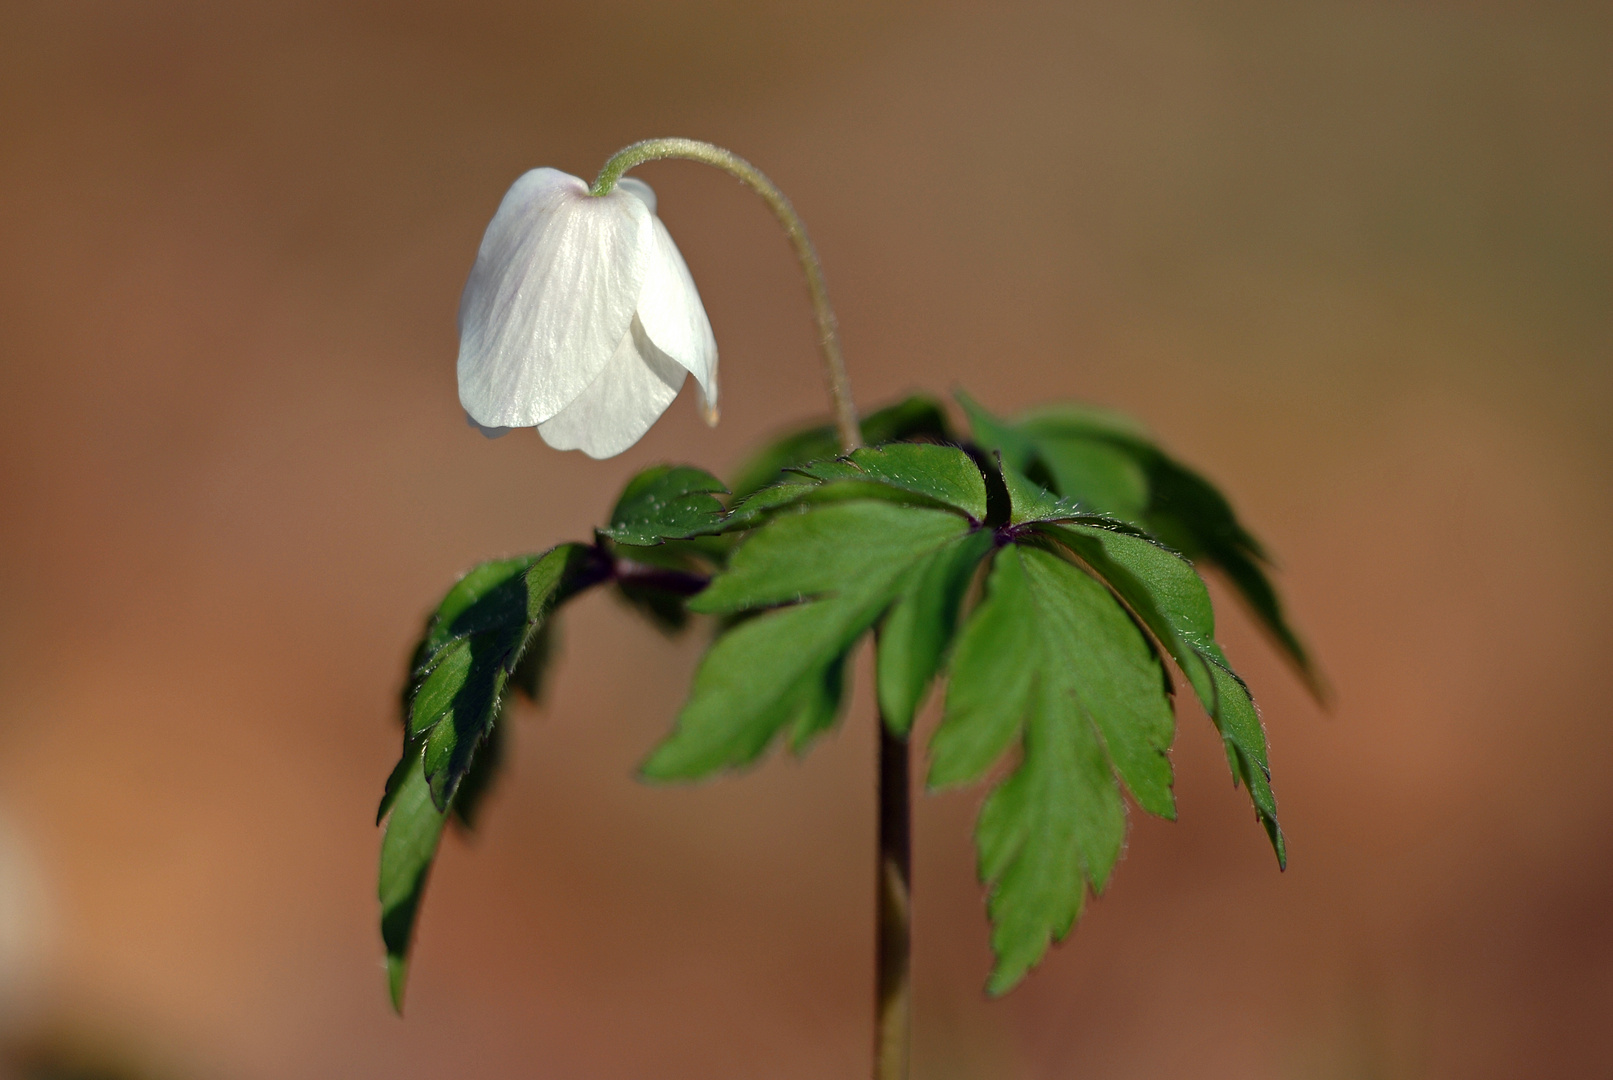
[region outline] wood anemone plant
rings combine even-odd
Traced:
[[[1087,898],[1104,890],[1126,838],[1125,793],[1146,812],[1172,819],[1173,687],[1183,681],[1219,730],[1234,781],[1245,786],[1281,865],[1286,855],[1269,778],[1265,735],[1249,690],[1215,640],[1214,614],[1199,568],[1220,570],[1319,696],[1323,686],[1268,580],[1265,553],[1212,484],[1162,451],[1133,421],[1094,407],[1055,404],[1004,420],[959,393],[967,428],[959,430],[938,401],[918,395],[858,419],[817,255],[790,203],[755,167],[710,144],[670,139],[634,144],[611,158],[592,187],[549,169],[518,180],[487,232],[461,306],[461,397],[482,427],[536,426],[548,441],[604,455],[626,449],[661,414],[689,372],[714,410],[717,352],[696,291],[644,185],[621,179],[628,167],[672,156],[718,165],[761,194],[783,225],[807,274],[835,417],[763,448],[725,483],[698,467],[657,465],[635,475],[592,540],[474,567],[451,588],[428,620],[403,689],[403,752],[385,786],[379,892],[392,1002],[401,1009],[413,928],[438,841],[450,817],[469,827],[501,761],[503,707],[512,692],[538,697],[558,610],[588,589],[612,589],[659,627],[675,632],[702,614],[718,627],[672,730],[642,765],[646,782],[690,782],[750,764],[781,740],[801,754],[838,720],[846,694],[847,660],[866,633],[875,634],[879,745],[874,1077],[906,1076],[910,1025],[910,729],[932,685],[945,676],[944,715],[928,744],[930,790],[980,782],[1005,757],[1014,763],[983,803],[974,833],[996,960],[986,991],[1005,994],[1072,928]]]

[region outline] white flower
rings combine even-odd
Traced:
[[[559,449],[580,449],[595,459],[617,455],[638,441],[676,396],[687,374],[695,375],[708,416],[714,414],[717,396],[715,339],[694,283],[667,229],[656,216],[654,192],[643,182],[625,177],[606,195],[594,197],[584,181],[551,168],[528,171],[511,186],[486,231],[460,303],[458,377],[461,402],[472,422],[491,435],[508,428],[536,426],[546,443]]]

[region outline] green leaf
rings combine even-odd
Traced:
[[[692,467],[661,465],[642,471],[627,484],[612,513],[610,525],[600,532],[620,543],[645,546],[657,544],[667,539],[681,539],[718,530],[726,509],[716,496],[728,492],[722,483],[708,473]]]
[[[905,737],[953,635],[961,602],[980,560],[993,548],[993,535],[981,529],[942,546],[911,568],[879,630],[877,657],[877,690],[882,719],[894,734]]]
[[[1286,868],[1286,843],[1278,822],[1274,796],[1270,784],[1270,774],[1264,731],[1251,695],[1242,680],[1220,662],[1210,668],[1216,687],[1218,702],[1214,717],[1236,779],[1241,779],[1248,788],[1258,818],[1267,832],[1281,867]]]
[[[791,752],[797,755],[803,755],[818,735],[832,727],[838,715],[847,690],[847,654],[843,651],[837,658],[829,663],[820,674],[804,686],[798,711],[790,725],[789,743]]]
[[[1150,489],[1147,474],[1131,448],[1150,444],[1147,431],[1135,420],[1115,411],[1079,403],[1063,403],[1034,409],[1012,424],[1013,429],[1032,443],[1033,466],[1045,471],[1049,485],[1062,496],[1140,525],[1148,505]]]
[[[473,757],[470,767],[462,779],[450,805],[450,816],[454,823],[466,832],[474,831],[478,824],[488,796],[504,768],[509,740],[510,725],[503,723],[493,724]]]
[[[1082,512],[1067,500],[1060,500],[1004,463],[1001,471],[1010,495],[1013,524],[1030,524],[1071,551],[1112,588],[1174,658],[1223,736],[1234,777],[1245,782],[1281,865],[1286,865],[1285,843],[1277,821],[1266,765],[1266,742],[1246,686],[1235,676],[1214,639],[1214,617],[1209,593],[1189,561],[1122,522]]]
[[[865,605],[839,598],[792,606],[745,620],[722,635],[705,655],[695,675],[689,701],[680,712],[675,731],[656,748],[641,770],[646,779],[662,781],[699,779],[721,769],[746,765],[760,755],[783,728],[799,723],[797,738],[800,744],[827,724],[824,715],[833,668],[877,615]]]
[[[1174,819],[1175,813],[1168,751],[1174,735],[1174,715],[1167,695],[1163,669],[1145,636],[1107,588],[1085,572],[1053,554],[1037,549],[1017,549],[1023,558],[1042,633],[1043,648],[1067,694],[1073,693],[1088,720],[1096,725],[1116,770],[1139,804],[1150,813]]]
[[[836,428],[831,424],[823,424],[785,436],[758,452],[738,469],[731,484],[735,502],[779,480],[787,469],[835,456],[842,450]],[[861,422],[863,441],[871,446],[902,440],[924,437],[944,442],[952,441],[949,425],[939,404],[929,397],[914,396],[865,416]]]
[[[1092,438],[1050,437],[1036,440],[1040,456],[1055,490],[1065,497],[1087,506],[1139,524],[1146,519],[1150,489],[1146,472],[1133,455],[1111,442]]]
[[[453,707],[451,677],[464,674],[470,651],[461,644],[473,636],[497,631],[499,625],[512,619],[512,585],[529,569],[539,556],[525,556],[481,564],[462,577],[449,591],[429,620],[412,662],[402,696],[402,721],[405,733],[405,752],[388,783],[387,792],[378,813],[377,824],[384,817],[413,757],[418,760],[423,748],[424,730],[415,726],[417,708],[423,721]]]
[[[427,660],[414,672],[408,732],[411,739],[423,739],[425,773],[438,808],[445,810],[500,708],[509,676],[528,643],[554,607],[581,589],[604,579],[606,573],[598,550],[584,544],[563,544],[538,557],[502,561],[477,568],[450,592],[427,635]]]
[[[822,481],[800,473],[788,476],[781,482],[754,493],[735,505],[722,525],[728,536],[758,527],[781,512],[813,505],[874,500],[905,505],[939,508],[945,504],[925,495],[848,472]]]
[[[1032,521],[1061,520],[1082,517],[1086,512],[1072,500],[1061,499],[1047,488],[1030,480],[1005,460],[999,460],[1000,470],[1009,496],[1011,524],[1021,524]]]
[[[816,497],[820,500],[826,489],[820,482],[796,473],[787,474],[778,482],[751,493],[735,501],[724,523],[725,528],[732,532],[756,527],[776,512]],[[838,485],[849,488],[853,485]]]
[[[1051,943],[1065,939],[1084,906],[1084,880],[1092,883],[1094,868],[1105,876],[1120,852],[1125,830],[1125,812],[1094,733],[1087,724],[1072,721],[1055,684],[1038,679],[1022,740],[1024,759],[1019,768],[986,799],[976,826],[979,875],[991,885],[987,912],[992,924],[991,943],[997,962],[987,984],[987,992],[996,997],[1009,991],[1041,960]]]
[[[1326,680],[1312,660],[1302,640],[1287,621],[1276,590],[1263,568],[1270,561],[1261,544],[1242,526],[1225,497],[1203,477],[1154,448],[1144,447],[1136,450],[1148,470],[1152,492],[1148,514],[1150,529],[1194,560],[1204,559],[1222,570],[1262,624],[1291,659],[1318,700],[1326,701],[1329,696]]]
[[[978,523],[986,514],[986,486],[979,469],[968,455],[958,448],[930,444],[898,443],[885,446],[859,449],[844,457],[808,464],[795,471],[818,481],[857,481],[874,484],[918,496],[930,504],[959,510]]]
[[[1021,559],[998,556],[988,577],[985,600],[974,609],[964,626],[951,659],[944,718],[930,739],[928,785],[932,790],[977,781],[1009,747],[1027,713],[1038,667],[1039,633]]]
[[[543,705],[546,700],[552,663],[558,650],[559,628],[558,612],[555,611],[540,625],[527,644],[509,678],[509,688],[519,693],[535,705]]]
[[[896,582],[912,564],[947,541],[970,531],[968,522],[955,513],[875,501],[860,500],[813,507],[801,513],[776,518],[737,548],[726,570],[714,577],[710,585],[690,602],[690,610],[708,614],[724,614],[830,596],[860,598],[864,594],[891,595]]]
[[[955,510],[977,523],[985,518],[988,503],[986,480],[967,453],[956,447],[927,444],[891,444],[880,447],[864,448],[842,457],[807,464],[792,470],[777,484],[758,490],[735,504],[722,527],[731,531],[753,527],[782,510],[803,503],[815,504],[876,499],[893,502]]]
[[[1001,449],[1005,464],[1035,479],[1045,479],[1060,496],[1142,527],[1194,561],[1218,566],[1300,672],[1314,694],[1323,701],[1328,695],[1326,684],[1299,637],[1286,620],[1280,600],[1263,566],[1270,562],[1258,541],[1238,520],[1228,500],[1202,476],[1171,457],[1150,440],[1143,428],[1120,414],[1088,406],[1064,405],[1036,410],[1015,421],[1002,420],[960,395],[969,414],[976,443],[987,449]]]
[[[999,461],[1000,473],[1009,501],[1009,524],[1016,526],[1039,526],[1051,523],[1074,523],[1111,532],[1151,539],[1142,529],[1124,520],[1094,509],[1073,499],[1059,497],[1050,489],[1026,477],[1011,466]]]
[[[480,564],[469,571],[450,589],[428,622],[421,648],[424,654],[420,666],[428,666],[430,656],[454,639],[482,632],[507,623],[513,610],[519,610],[522,605],[510,588],[512,583],[527,571],[541,556],[529,555]]]
[[[1083,885],[1096,893],[1104,889],[1124,838],[1125,816],[1116,776],[1146,811],[1174,817],[1168,749],[1175,729],[1161,667],[1148,641],[1110,591],[1084,571],[1048,551],[1015,543],[998,552],[988,584],[989,596],[966,625],[953,667],[945,716],[931,743],[931,784],[950,783],[980,774],[1017,732],[1023,754],[1017,770],[988,797],[977,827],[981,878],[991,885],[989,908],[998,963],[988,987],[994,995],[1007,991],[1040,959],[1050,942],[1064,938],[1081,909]]]
[[[1060,437],[1074,434],[1084,436],[1117,436],[1147,440],[1150,434],[1141,423],[1126,414],[1100,406],[1076,402],[1063,402],[1058,404],[1040,406],[1025,413],[1014,422],[1013,426],[1038,441],[1051,437]]]
[[[1208,666],[1214,649],[1214,614],[1207,588],[1189,562],[1150,539],[1074,523],[1040,526],[1040,530],[1071,550],[1115,590],[1177,662],[1206,709],[1213,713],[1216,697]]]
[[[390,990],[394,1006],[400,1010],[407,971],[407,957],[419,903],[444,825],[452,813],[469,828],[498,768],[504,743],[493,722],[508,689],[515,685],[536,699],[548,648],[547,622],[556,605],[607,575],[598,549],[569,543],[543,554],[485,563],[469,572],[451,588],[429,621],[413,661],[403,696],[404,751],[388,780],[376,820],[384,822],[379,887]],[[519,681],[512,684],[512,671],[520,669]]]
[[[1035,442],[1010,423],[999,419],[980,406],[978,402],[960,388],[955,392],[955,396],[969,418],[973,440],[981,449],[999,454],[1003,463],[1022,473],[1028,472],[1038,455]]]
[[[1285,843],[1277,822],[1275,801],[1270,786],[1265,735],[1246,685],[1232,672],[1214,638],[1214,617],[1209,593],[1189,562],[1149,539],[1079,524],[1041,525],[1038,529],[1066,546],[1113,588],[1178,664],[1221,733],[1235,780],[1242,779],[1249,789],[1256,811],[1272,842],[1280,866],[1286,863]]]
[[[436,807],[424,773],[419,744],[409,746],[389,787],[388,798],[382,809],[390,811],[382,844],[378,893],[382,909],[381,928],[386,951],[389,989],[393,1007],[401,1013],[408,963],[408,956],[418,909],[447,815]]]
[[[784,605],[740,622],[717,639],[696,672],[689,700],[680,713],[675,730],[645,762],[644,776],[658,780],[689,780],[754,761],[785,726],[793,726],[797,746],[832,723],[842,693],[836,666],[890,604],[910,567],[969,530],[969,523],[956,513],[875,501],[833,503],[773,520],[738,548],[726,569],[690,605],[691,610],[721,615]]]

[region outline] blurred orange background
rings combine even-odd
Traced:
[[[642,168],[697,279],[723,351],[724,423],[709,432],[684,400],[630,452],[604,463],[550,450],[528,431],[489,443],[465,425],[454,390],[455,305],[483,228],[510,181],[539,164],[590,177],[613,149],[650,134],[708,138],[748,156],[789,192],[820,245],[861,403],[964,386],[997,410],[1076,397],[1127,409],[1223,486],[1282,562],[1281,585],[1338,691],[1321,712],[1223,590],[1224,640],[1263,704],[1292,865],[1281,875],[1201,713],[1181,705],[1177,824],[1138,817],[1112,889],[1019,991],[987,1003],[988,940],[968,835],[980,792],[923,799],[916,812],[916,1077],[1458,1078],[1613,1075],[1613,736],[1604,681],[1613,597],[1613,9],[1605,4],[1306,2],[1010,4],[681,1],[656,3],[6,3],[0,15],[0,682],[0,1021],[18,1054],[94,1057],[134,1075],[208,1077],[820,1077],[865,1075],[871,1034],[873,736],[866,667],[843,728],[809,756],[694,789],[650,790],[631,771],[670,723],[700,648],[699,634],[668,643],[602,595],[571,608],[549,708],[516,712],[513,762],[476,838],[448,840],[425,904],[406,1018],[388,1012],[376,920],[374,807],[398,747],[393,701],[419,619],[459,571],[482,558],[586,536],[631,472],[669,458],[726,470],[766,434],[825,412],[799,272],[761,203],[719,173],[683,162]]]

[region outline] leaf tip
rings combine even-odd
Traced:
[[[892,701],[888,703],[882,702],[879,710],[882,723],[891,736],[903,741],[907,740],[911,732],[916,712],[915,704],[911,702],[898,702]]]
[[[1302,658],[1300,669],[1301,680],[1319,707],[1325,712],[1331,712],[1336,700],[1336,694],[1333,686],[1324,673],[1308,658]]]
[[[668,739],[654,749],[636,770],[635,777],[640,783],[661,784],[687,779],[686,771],[671,751],[672,740]]]
[[[409,962],[404,954],[389,952],[386,961],[389,997],[394,1014],[402,1018]]]
[[[1012,963],[1001,959],[988,978],[985,987],[986,995],[993,1000],[1002,998],[1020,984],[1028,973],[1028,965],[1021,963]]]
[[[448,814],[458,783],[458,777],[451,774],[448,768],[440,768],[427,775],[428,789],[432,804],[438,813],[444,815]]]

